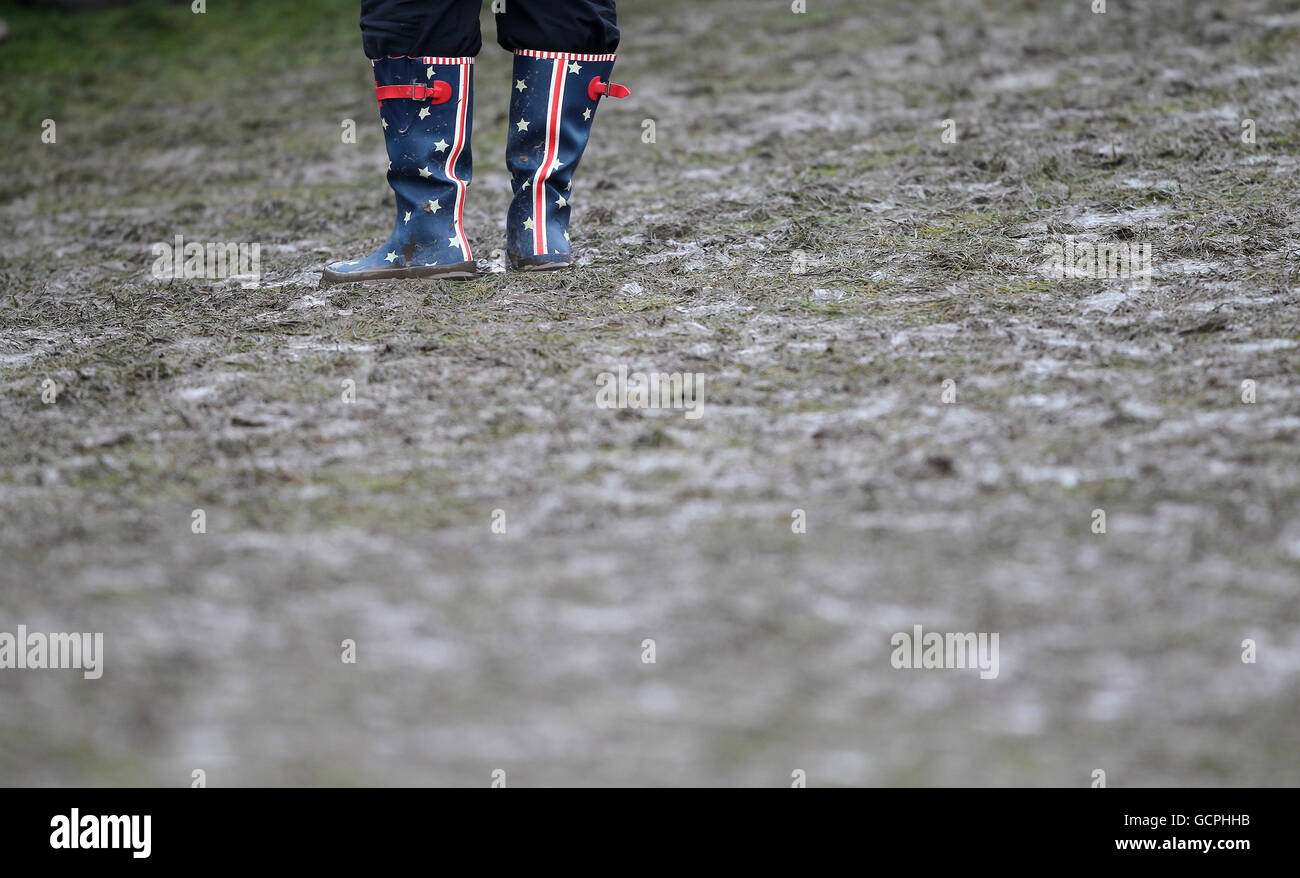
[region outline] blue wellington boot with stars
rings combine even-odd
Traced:
[[[473,58],[419,57],[383,57],[372,62],[389,161],[387,178],[396,198],[397,216],[392,236],[374,253],[364,258],[332,264],[323,271],[322,283],[417,278],[469,279],[475,276],[476,268],[463,227],[464,200],[472,171],[471,151]]]
[[[507,142],[507,166],[512,176],[514,195],[507,217],[507,256],[510,269],[532,271],[565,268],[572,263],[569,230],[572,179],[588,141],[595,110],[601,97],[627,97],[628,89],[608,81],[616,56],[520,50],[515,52]]]

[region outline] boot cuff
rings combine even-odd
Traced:
[[[562,58],[570,60],[598,62],[616,60],[616,54],[591,54],[517,49],[514,54],[535,58],[551,59]]]
[[[470,56],[458,57],[426,56],[386,56],[386,58],[393,58],[400,59],[409,58],[417,60],[420,64],[429,65],[435,64],[446,65],[474,64],[475,58]],[[382,59],[371,59],[372,68],[377,60],[384,60]]]

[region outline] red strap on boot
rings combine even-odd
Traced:
[[[382,86],[376,85],[375,89],[377,99],[381,104],[384,100],[395,99],[409,99],[419,101],[430,100],[432,104],[439,104],[447,102],[452,97],[452,90],[450,84],[440,81],[434,81],[431,85],[419,84]]]
[[[599,96],[604,95],[613,98],[624,98],[630,96],[630,91],[627,87],[617,84],[611,82],[607,84],[601,81],[600,77],[596,77],[591,82],[589,86],[588,93],[591,100],[597,100]]]

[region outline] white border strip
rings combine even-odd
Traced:
[[[549,88],[546,121],[546,138],[542,161],[533,178],[534,255],[547,255],[548,250],[545,184],[551,173],[553,163],[558,160],[559,140],[566,80],[566,64],[563,56],[557,56],[552,63],[551,82]]]
[[[582,61],[616,61],[616,54],[585,54],[565,52],[550,52],[520,49],[515,51],[516,54],[534,58],[549,59],[561,58]]]
[[[430,56],[384,56],[385,58],[396,59],[403,59],[407,58],[418,59],[424,64],[449,64],[453,65],[468,64],[473,64],[475,60],[474,57],[465,57],[457,58]],[[369,59],[373,68],[376,60],[382,59]]]
[[[448,157],[445,170],[448,178],[455,183],[457,190],[453,212],[453,226],[461,245],[462,261],[468,261],[472,258],[463,226],[463,206],[466,184],[455,175],[455,165],[464,145],[465,140],[464,131],[468,106],[468,92],[470,69],[470,63],[460,63],[459,86],[453,144]],[[437,63],[431,60],[427,63]]]

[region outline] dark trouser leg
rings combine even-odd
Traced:
[[[498,44],[512,52],[523,49],[595,54],[609,54],[616,52],[620,37],[614,0],[505,0],[505,12],[496,15]]]
[[[472,57],[478,54],[482,44],[479,22],[480,0],[362,0],[360,24],[365,54],[373,59],[389,56],[421,56]]]
[[[592,55],[609,55],[619,47],[619,33],[613,0],[506,0],[506,12],[497,14],[497,41],[503,49],[514,53],[518,49],[535,49],[542,52],[583,52]]]

